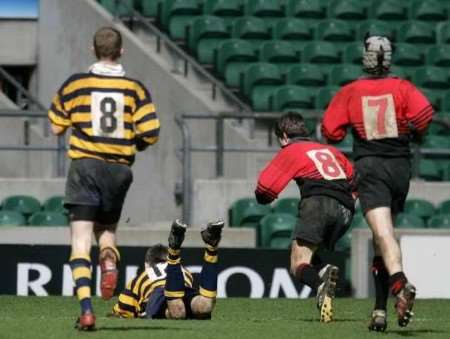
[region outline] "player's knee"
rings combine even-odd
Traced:
[[[171,319],[178,320],[185,319],[186,317],[186,312],[184,304],[182,300],[174,300],[168,302],[168,310],[169,318]]]

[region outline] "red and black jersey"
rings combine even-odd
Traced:
[[[332,197],[338,200],[349,209],[354,210],[354,201],[352,196],[353,166],[343,153],[342,153],[334,147],[303,139],[304,140],[296,140],[282,148],[272,160],[260,174],[255,194],[258,202],[264,204],[269,203],[278,197],[278,195],[287,185],[291,180],[295,180],[300,188],[302,199],[314,195],[324,195]]]
[[[411,82],[396,77],[368,78],[357,80],[341,88],[332,100],[324,115],[322,123],[322,133],[328,140],[336,142],[342,140],[346,134],[348,125],[352,127],[354,138],[354,151],[356,159],[370,155],[391,157],[404,156],[409,156],[410,152],[409,142],[413,133],[424,134],[432,118],[433,108],[428,100]]]

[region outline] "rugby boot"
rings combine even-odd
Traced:
[[[80,315],[75,324],[75,328],[81,331],[91,331],[95,330],[95,324],[96,318],[94,314],[90,312],[87,312]]]
[[[416,293],[416,288],[411,284],[408,281],[405,285],[396,296],[395,309],[397,313],[398,317],[398,323],[400,327],[406,327],[410,321],[414,314],[412,311],[414,304]]]
[[[322,282],[318,289],[316,298],[317,302],[317,306],[319,310],[320,314],[320,321],[326,323],[333,321],[334,314],[333,305],[333,301],[335,297],[336,285],[337,283],[339,270],[338,267],[331,265],[327,265],[321,271],[322,275],[321,278]]]
[[[386,330],[387,326],[387,315],[385,310],[375,309],[372,313],[368,328],[371,331],[383,332]]]
[[[208,245],[215,247],[218,245],[221,239],[221,233],[224,226],[224,221],[220,219],[208,223],[205,229],[201,231],[201,235],[204,242]]]
[[[176,219],[172,224],[171,229],[168,240],[169,247],[172,249],[176,250],[180,249],[185,237],[185,233],[187,228],[187,224],[182,223],[182,221],[178,219]]]
[[[117,285],[118,277],[117,261],[118,259],[114,251],[110,248],[106,248],[100,251],[99,259],[101,271],[101,280],[100,285],[101,295],[104,300],[108,300],[112,298]]]

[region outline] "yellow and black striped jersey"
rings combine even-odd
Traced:
[[[80,73],[72,76],[61,86],[53,100],[48,115],[52,124],[66,128],[71,127],[72,131],[69,142],[70,146],[68,156],[73,159],[83,158],[87,157],[128,164],[133,164],[136,148],[136,143],[138,139],[148,144],[155,144],[159,138],[160,122],[155,111],[155,106],[148,91],[139,81],[121,76],[108,76],[89,73]]]
[[[166,280],[166,271],[167,263],[160,263],[148,268],[138,275],[128,283],[124,291],[119,295],[118,302],[114,305],[113,310],[115,315],[126,318],[131,318],[138,317],[145,312],[147,302],[151,294],[156,288],[165,286]],[[193,283],[193,276],[186,268],[182,267],[183,274],[186,287],[192,287]]]

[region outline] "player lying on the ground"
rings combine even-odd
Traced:
[[[392,49],[391,42],[384,36],[367,36],[364,42],[363,69],[368,75],[344,86],[335,95],[325,113],[322,124],[322,134],[330,141],[337,142],[343,139],[346,135],[349,126],[352,130],[354,138],[353,148],[358,178],[358,191],[360,203],[365,217],[373,233],[374,254],[372,269],[376,294],[376,301],[369,326],[369,330],[384,331],[387,325],[386,316],[387,299],[389,295],[389,287],[396,300],[395,307],[399,324],[402,328],[408,324],[412,315],[416,289],[408,280],[403,270],[400,246],[395,238],[393,221],[398,213],[402,212],[408,192],[411,175],[410,140],[424,135],[432,118],[433,108],[429,101],[412,83],[389,73]]]
[[[148,250],[145,259],[145,270],[131,281],[120,295],[118,301],[113,308],[113,315],[126,318],[171,319],[210,319],[215,304],[217,291],[217,279],[218,245],[221,237],[221,233],[224,223],[220,220],[208,223],[206,228],[201,233],[202,238],[206,245],[202,270],[200,274],[199,290],[194,289],[192,274],[182,266],[180,253],[187,225],[176,219],[172,225],[169,238],[169,248],[160,244],[152,247]]]
[[[353,169],[351,164],[343,154],[334,147],[327,145],[323,145],[310,139],[302,115],[294,113],[288,113],[279,119],[275,127],[275,132],[282,148],[275,157],[260,174],[255,195],[259,203],[266,204],[272,202],[291,180],[295,180],[300,188],[302,198],[299,207],[300,218],[293,236],[293,241],[291,247],[291,272],[298,281],[309,286],[317,292],[317,303],[320,313],[320,321],[327,322],[333,320],[333,301],[338,274],[338,268],[330,264],[323,267],[312,267],[311,260],[320,245],[332,250],[336,242],[343,236],[350,226],[354,211],[354,200],[352,194]]]

